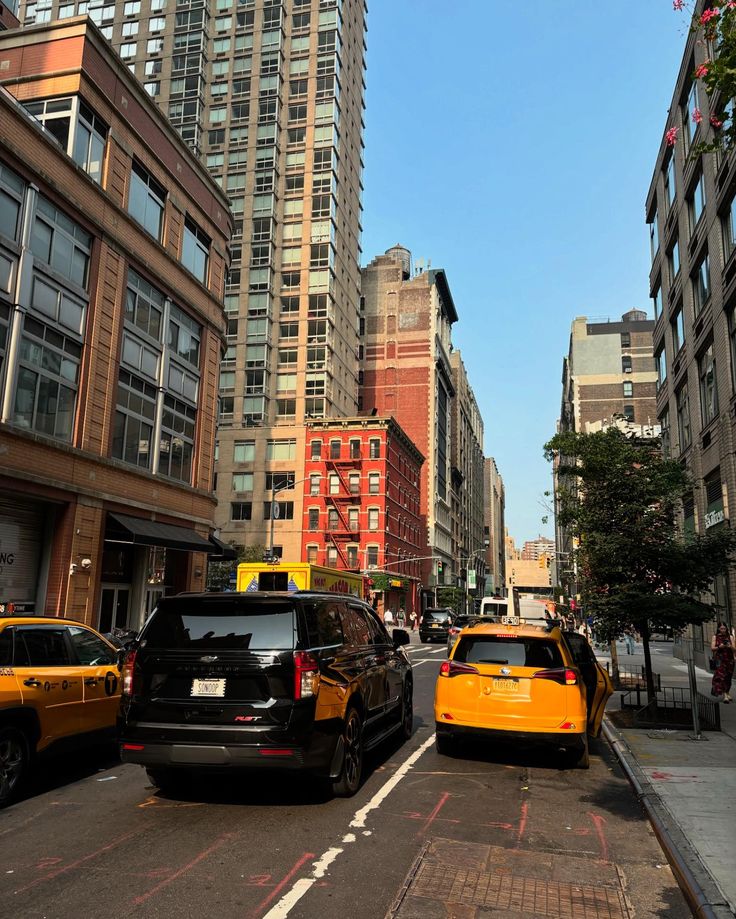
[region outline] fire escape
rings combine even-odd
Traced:
[[[354,451],[351,445],[348,457],[331,457],[326,461],[328,484],[326,502],[328,514],[326,533],[327,541],[334,546],[345,570],[360,570],[360,558],[350,559],[346,551],[346,543],[360,541],[360,519],[351,519],[348,510],[349,506],[356,503],[360,504],[360,483],[357,490],[351,490],[349,474],[354,471],[360,472],[362,463],[360,451]],[[337,492],[333,493],[333,476],[338,477]]]

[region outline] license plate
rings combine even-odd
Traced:
[[[519,685],[518,681],[511,679],[493,679],[493,690],[496,692],[517,693],[519,690]]]
[[[225,691],[226,680],[224,679],[193,679],[190,696],[203,696],[224,697]]]
[[[439,625],[435,623],[433,623],[432,625],[431,623],[431,628],[434,629],[440,628],[439,627]]]

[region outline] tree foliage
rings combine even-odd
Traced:
[[[724,527],[685,539],[678,529],[678,514],[683,497],[692,493],[693,486],[686,471],[679,462],[663,458],[658,439],[634,439],[615,427],[590,434],[560,432],[545,445],[545,457],[555,461],[558,475],[557,498],[559,521],[577,541],[574,557],[584,609],[596,619],[599,634],[612,639],[633,623],[644,639],[646,664],[650,673],[648,639],[651,632],[669,628],[679,632],[688,624],[711,620],[714,609],[700,598],[710,587],[715,576],[727,569],[736,540],[730,528]]]
[[[261,562],[267,550],[265,546],[260,544],[239,547],[238,559],[231,561],[209,563],[207,577],[207,591],[220,591],[230,589],[232,585],[231,574],[236,572],[238,564],[245,562]]]

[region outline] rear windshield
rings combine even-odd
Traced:
[[[563,661],[558,647],[554,642],[542,639],[519,638],[502,638],[494,636],[478,636],[469,635],[461,637],[454,655],[454,661],[473,663],[506,664],[518,666],[545,668],[563,667]]]
[[[186,598],[174,598],[159,604],[141,637],[141,646],[151,649],[189,650],[199,651],[212,650],[292,650],[295,643],[295,612],[293,604],[287,600],[277,599],[263,601],[256,605],[235,600],[226,602],[207,601],[187,602]]]
[[[445,610],[427,610],[424,615],[424,619],[428,621],[443,621],[450,618],[450,613]]]

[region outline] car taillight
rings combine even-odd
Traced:
[[[477,668],[471,665],[448,660],[443,662],[440,668],[440,676],[451,677],[463,674],[479,674]]]
[[[533,674],[533,679],[545,679],[554,681],[562,685],[576,685],[578,681],[578,676],[575,670],[568,668],[557,668],[553,669],[541,670]]]
[[[461,628],[453,626],[451,626],[448,631],[449,631],[449,634],[454,635],[458,634],[461,630]]]
[[[126,655],[123,666],[122,677],[122,696],[132,697],[134,693],[135,683],[135,663],[137,654],[136,650],[132,650]]]
[[[295,673],[294,682],[294,699],[297,700],[314,696],[318,693],[320,674],[318,659],[309,652],[297,651],[294,654]]]

